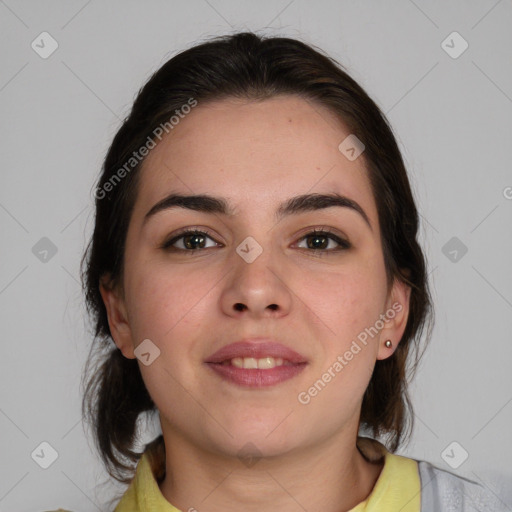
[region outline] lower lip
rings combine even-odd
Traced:
[[[241,386],[258,388],[275,385],[290,379],[302,372],[306,365],[306,363],[279,366],[269,369],[248,369],[240,368],[228,365],[213,363],[205,363],[224,379]]]

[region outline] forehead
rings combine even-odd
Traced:
[[[267,209],[291,196],[315,192],[336,192],[352,198],[361,204],[370,218],[375,220],[376,211],[363,157],[350,161],[339,151],[338,146],[351,132],[332,112],[319,104],[294,96],[279,96],[261,101],[230,99],[199,104],[176,125],[148,155],[143,163],[135,211],[143,216],[150,207],[172,190],[187,194],[207,193],[225,197],[241,211],[254,208]]]

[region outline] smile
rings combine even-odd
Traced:
[[[289,361],[285,360],[282,358],[276,358],[269,356],[261,358],[247,357],[236,357],[230,360],[225,360],[220,364],[226,365],[230,365],[237,368],[252,369],[270,369],[286,365],[289,366],[293,364]]]
[[[266,357],[261,358],[245,357],[236,357],[216,363],[210,362],[205,364],[218,376],[223,380],[238,386],[253,388],[258,388],[272,386],[287,381],[302,372],[308,363],[304,362],[296,363],[291,362],[282,358]]]
[[[302,372],[309,362],[305,357],[288,347],[274,340],[253,338],[239,341],[225,346],[209,356],[204,362],[214,373],[225,381],[240,386],[257,388],[271,386],[287,381]]]

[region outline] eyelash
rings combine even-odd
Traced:
[[[310,252],[323,256],[325,255],[321,253],[330,253],[343,251],[351,248],[351,244],[326,228],[319,229],[315,229],[302,236],[298,241],[302,241],[310,237],[322,235],[336,242],[340,247],[333,249],[304,249]],[[177,234],[162,244],[160,248],[165,251],[174,252],[178,251],[192,253],[200,251],[202,249],[184,249],[172,247],[174,243],[188,235],[203,235],[215,241],[211,232],[205,229],[187,229]]]

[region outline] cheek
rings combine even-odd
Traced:
[[[351,265],[334,272],[318,274],[310,274],[306,277],[301,277],[302,283],[299,287],[301,291],[301,298],[313,314],[312,316],[322,320],[325,329],[335,341],[337,348],[344,345],[366,328],[374,324],[379,317],[386,293],[386,285],[384,277],[362,265]]]
[[[172,337],[174,333],[184,329],[194,322],[194,318],[200,314],[204,315],[202,299],[207,302],[206,294],[211,287],[212,281],[205,272],[195,268],[193,272],[187,272],[186,265],[174,266],[155,263],[148,263],[139,266],[133,273],[129,291],[130,314],[130,323],[133,331],[139,336],[151,337],[162,342]]]
[[[188,388],[197,378],[197,360],[201,345],[205,340],[205,332],[201,330],[201,326],[212,312],[213,305],[208,292],[212,285],[212,276],[208,276],[205,271],[184,272],[185,265],[177,266],[165,265],[151,262],[132,270],[132,278],[129,291],[130,317],[130,325],[135,345],[146,339],[150,339],[161,352],[153,364],[147,366],[139,364],[142,376],[149,393],[158,408],[168,418],[175,422],[182,421],[182,417],[175,409],[175,405],[191,414],[196,413],[194,403],[184,391],[182,384]],[[196,400],[202,401],[200,390],[195,389],[193,393]]]

